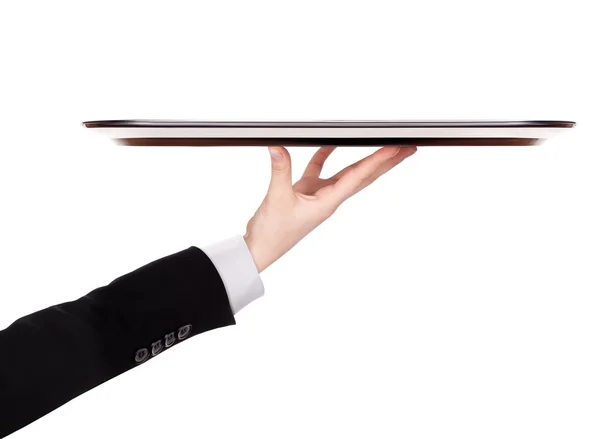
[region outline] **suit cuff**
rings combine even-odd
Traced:
[[[235,315],[248,304],[264,295],[264,286],[260,277],[253,259],[243,237],[239,234],[226,240],[215,243],[201,248],[213,263],[219,274],[224,284],[229,300],[232,311]]]

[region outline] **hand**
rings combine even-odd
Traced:
[[[292,185],[292,171],[290,153],[283,147],[270,147],[272,174],[268,192],[257,211],[248,223],[244,238],[259,272],[261,272],[291,249],[302,239],[335,212],[342,202],[371,184],[379,177],[416,152],[416,147],[384,147],[367,157],[347,167],[330,178],[324,179],[320,177],[324,162],[336,147],[322,147],[315,154],[309,163],[301,179]]]

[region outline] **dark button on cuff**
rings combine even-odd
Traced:
[[[186,339],[184,338],[188,337],[191,332],[192,326],[188,324],[178,329],[178,339],[181,340]]]
[[[149,352],[147,348],[142,348],[137,351],[135,355],[135,362],[139,364],[147,360],[149,355]]]
[[[165,347],[167,348],[172,346],[175,342],[175,332],[171,332],[165,336]]]
[[[162,351],[163,347],[163,343],[162,340],[160,340],[153,343],[152,342],[151,348],[152,356],[154,356],[158,354]]]

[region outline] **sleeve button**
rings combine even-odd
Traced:
[[[172,346],[175,342],[175,332],[171,332],[165,336],[165,347],[167,348]]]
[[[181,340],[182,340],[188,337],[191,332],[192,326],[188,324],[178,329],[178,339]]]
[[[149,353],[148,349],[146,348],[141,348],[136,352],[135,357],[135,362],[139,364],[140,363],[142,363],[148,359]]]
[[[152,357],[158,354],[162,351],[163,347],[163,345],[162,340],[159,340],[151,344]]]

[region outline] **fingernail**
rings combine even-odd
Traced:
[[[390,157],[393,157],[399,153],[400,152],[400,148],[394,148],[396,149],[392,156]]]
[[[283,157],[280,151],[275,148],[268,147],[271,157],[275,160],[279,160]]]

